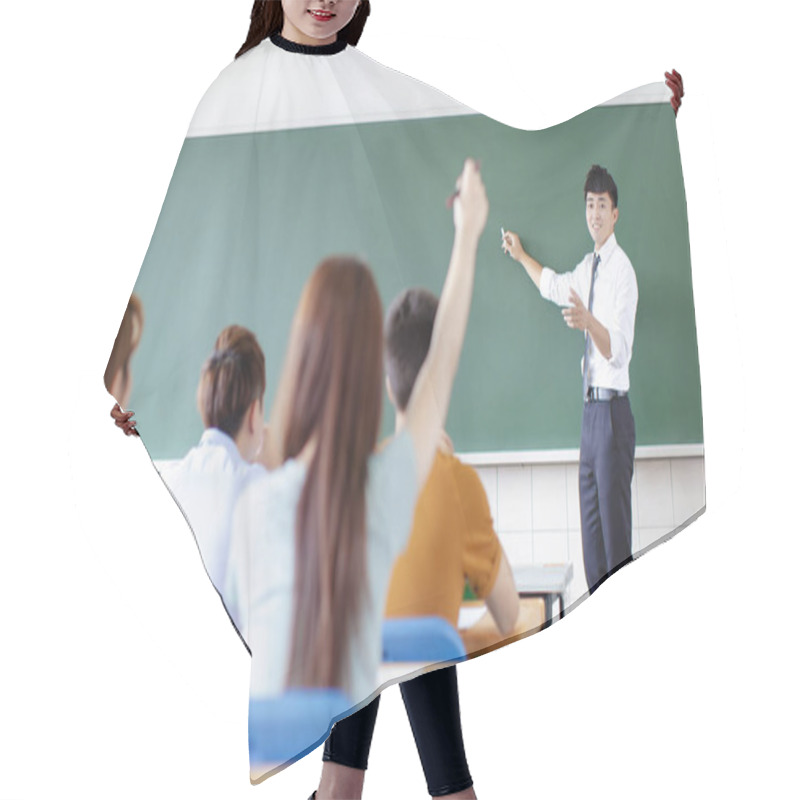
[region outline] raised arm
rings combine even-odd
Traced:
[[[488,216],[488,202],[484,186],[476,164],[472,159],[467,161],[457,183],[458,195],[454,204],[455,233],[451,258],[435,321],[428,355],[420,370],[407,407],[403,426],[410,432],[416,455],[418,485],[420,489],[424,486],[438,445],[448,410],[452,387],[461,353],[472,297],[477,247]]]

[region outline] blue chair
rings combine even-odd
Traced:
[[[443,618],[434,616],[422,617],[397,618],[385,620],[382,627],[383,660],[387,662],[429,662],[460,661],[466,659],[466,652],[461,639],[454,627]]]
[[[353,703],[342,691],[335,689],[291,689],[276,697],[251,700],[249,706],[248,733],[251,764],[280,764],[298,759],[317,747],[329,734],[332,723],[345,716],[351,710]]]

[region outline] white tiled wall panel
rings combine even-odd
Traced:
[[[567,527],[572,531],[580,528],[579,482],[579,468],[577,463],[566,465],[566,481],[567,503]]]
[[[567,531],[568,551],[568,560],[576,564],[582,564],[582,548],[581,529],[579,528],[571,528]]]
[[[568,606],[577,600],[588,591],[583,565],[581,537],[581,533],[580,528],[568,531],[568,537],[570,560],[573,565],[573,578],[568,590],[567,601]]]
[[[567,602],[573,602],[585,593],[586,585],[583,571],[577,463],[545,464],[489,465],[476,468],[486,491],[496,528],[512,566],[534,563],[540,564],[572,562],[575,571]],[[644,458],[636,462],[632,486],[633,550],[638,553],[669,534],[697,513],[705,505],[704,458],[694,457]]]
[[[512,567],[534,563],[533,554],[533,538],[531,533],[500,533],[499,536],[503,548]]]
[[[640,551],[642,548],[640,541],[640,530],[635,521],[635,516],[634,519],[634,526],[632,532],[632,549],[634,554]]]
[[[498,526],[497,501],[497,467],[477,467],[476,470],[486,493],[491,513],[496,530]]]
[[[704,464],[703,458],[686,458],[684,459],[673,459],[671,463],[673,496],[674,522],[678,525],[695,515],[705,504],[705,487]]]
[[[531,466],[500,466],[498,470],[498,511],[497,524],[498,532],[532,532],[532,483]]]
[[[569,560],[569,542],[563,531],[533,531],[533,562],[540,564],[563,564]]]
[[[639,505],[638,494],[638,478],[637,480],[638,465],[635,465],[632,480],[631,492],[632,518],[632,526],[635,531],[640,525]]]
[[[538,531],[567,530],[568,526],[566,487],[566,466],[561,464],[539,466],[531,470],[532,478],[532,508],[533,530]]]
[[[637,463],[635,468],[636,476],[636,491],[639,526],[643,528],[658,527],[673,527],[674,521],[670,460],[657,460],[642,460]]]

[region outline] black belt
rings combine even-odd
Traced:
[[[627,395],[627,391],[622,391],[600,387],[590,387],[587,392],[585,402],[590,402],[601,401],[599,402],[609,401],[617,397],[623,397]]]

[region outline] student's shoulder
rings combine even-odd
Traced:
[[[252,463],[244,462],[240,467],[239,474],[241,491],[252,485],[256,485],[261,481],[269,481],[269,472],[261,463]]]
[[[457,486],[460,493],[467,493],[471,494],[478,493],[485,496],[485,490],[479,474],[474,467],[464,462],[456,456],[440,453],[437,461],[442,460],[443,464],[443,468],[447,469],[452,476]]]
[[[367,500],[369,506],[377,508],[387,505],[413,503],[417,494],[417,472],[416,457],[412,437],[406,428],[380,443],[369,459],[367,479]]]
[[[289,461],[270,472],[260,465],[253,465],[247,472],[236,496],[234,507],[233,528],[236,536],[263,542],[281,542],[293,534],[295,516],[305,479],[305,468],[296,461]]]
[[[391,469],[399,464],[415,461],[415,454],[413,440],[408,429],[404,428],[399,432],[380,441],[369,459],[369,467],[370,473],[379,472],[387,468]]]
[[[208,460],[207,448],[197,445],[189,450],[182,458],[166,460],[161,462],[158,469],[160,476],[168,485],[177,484],[204,472],[208,471]]]
[[[466,541],[471,542],[470,546],[483,546],[478,543],[490,540],[497,540],[489,498],[482,480],[476,468],[463,462],[455,456],[448,456],[447,461],[447,468],[453,483],[455,501],[463,513],[466,530],[470,535]]]
[[[301,463],[293,460],[289,460],[280,466],[272,470],[268,470],[260,464],[248,464],[242,474],[240,488],[240,497],[249,502],[273,502],[278,501],[285,495],[291,495],[298,492],[304,483],[305,469]]]

